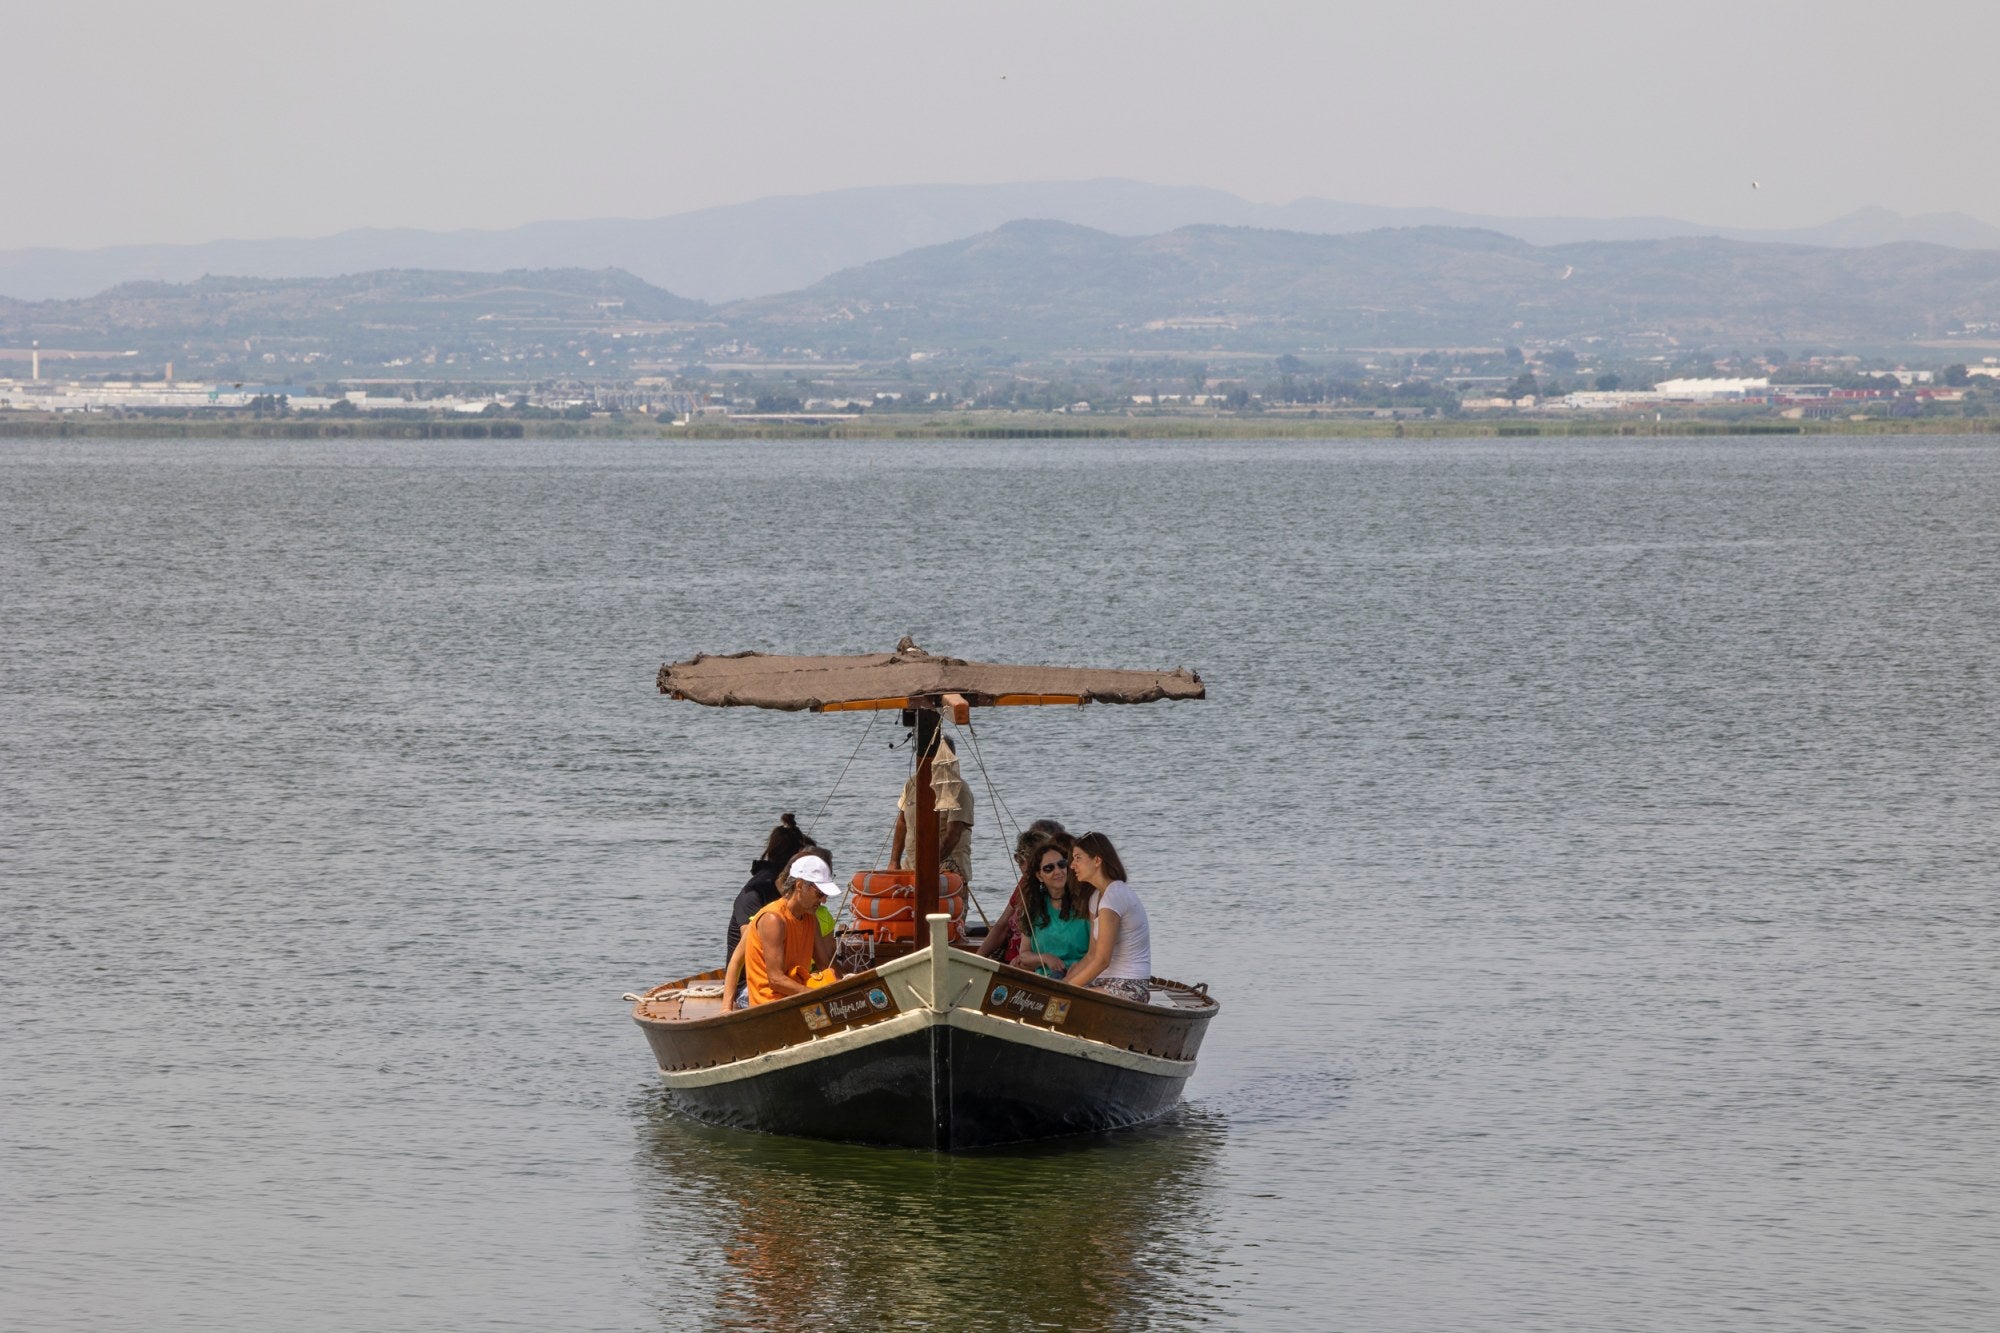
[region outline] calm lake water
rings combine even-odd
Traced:
[[[1989,1330],[2000,1322],[2000,444],[1926,440],[820,444],[0,443],[0,1325],[28,1330],[1002,1328]],[[620,993],[717,963],[729,901],[778,812],[815,816],[844,873],[882,845],[905,760],[885,720],[700,709],[654,693],[656,667],[699,650],[875,651],[908,633],[932,651],[995,659],[1198,668],[1210,685],[1201,704],[998,711],[978,725],[986,761],[1013,813],[1111,832],[1152,910],[1156,971],[1213,986],[1224,1002],[1181,1113],[1125,1136],[948,1159],[705,1130],[667,1114]],[[981,787],[977,885],[1001,897],[1004,834]]]

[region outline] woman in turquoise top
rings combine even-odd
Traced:
[[[1059,978],[1089,951],[1091,925],[1085,889],[1069,872],[1069,838],[1058,835],[1040,842],[1031,853],[1018,891],[1023,908],[1020,920],[1022,948],[1012,963],[1019,968],[1032,969],[1045,976]]]

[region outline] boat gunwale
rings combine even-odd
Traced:
[[[872,967],[820,987],[763,1004],[737,1009],[724,1008],[722,1013],[699,1018],[673,1019],[656,1017],[639,1012],[644,1006],[655,999],[666,998],[662,993],[703,981],[725,979],[724,969],[714,969],[675,981],[662,983],[639,995],[632,1008],[632,1018],[642,1026],[654,1026],[676,1031],[693,1031],[732,1024],[749,1018],[773,1015],[808,1007],[829,997],[847,993],[851,983],[880,976],[880,968]]]
[[[987,960],[994,963],[999,972],[1022,978],[1026,983],[1037,987],[1058,988],[1058,993],[1070,997],[1082,996],[1098,1002],[1105,1002],[1127,1011],[1166,1015],[1211,1017],[1220,1010],[1220,1001],[1196,985],[1154,976],[1147,978],[1148,987],[1168,990],[1189,996],[1202,1002],[1196,1007],[1165,1006],[1131,1000],[1112,992],[1078,986],[997,960]]]
[[[904,960],[898,959],[840,978],[837,982],[779,1000],[698,1018],[670,1019],[641,1013],[641,1007],[656,999],[666,998],[663,993],[704,981],[723,980],[724,969],[714,969],[658,985],[638,995],[631,1012],[635,1022],[680,1031],[692,1031],[795,1008],[803,1008],[827,996],[844,993],[850,983],[880,976],[881,969]],[[1077,986],[989,958],[997,974],[1008,974],[1034,986],[1052,988],[1069,997],[1084,997],[1128,1012],[1167,1016],[1211,1018],[1221,1010],[1220,1001],[1198,985],[1155,976],[1147,978],[1149,987],[1171,991],[1200,1001],[1197,1005],[1160,1005],[1131,1000],[1111,992]]]

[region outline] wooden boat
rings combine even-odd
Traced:
[[[973,663],[926,654],[905,640],[895,653],[852,657],[702,656],[660,669],[658,688],[668,696],[706,704],[833,712],[880,708],[901,711],[915,731],[916,938],[910,943],[870,943],[872,964],[824,988],[745,1010],[726,1011],[720,969],[682,978],[630,998],[675,1108],[706,1123],[836,1140],[954,1150],[1124,1127],[1155,1119],[1177,1104],[1218,1003],[1201,987],[1153,978],[1149,1004],[1065,984],[985,958],[948,942],[948,915],[938,911],[938,857],[930,769],[943,713],[963,727],[976,707],[1199,699],[1205,691],[1193,673],[1101,670]]]

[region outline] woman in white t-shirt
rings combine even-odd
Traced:
[[[1090,951],[1066,973],[1064,980],[1141,1003],[1149,1001],[1151,968],[1149,928],[1145,907],[1125,880],[1124,866],[1107,836],[1092,831],[1077,839],[1070,855],[1071,873],[1092,891],[1088,904],[1092,922]]]

